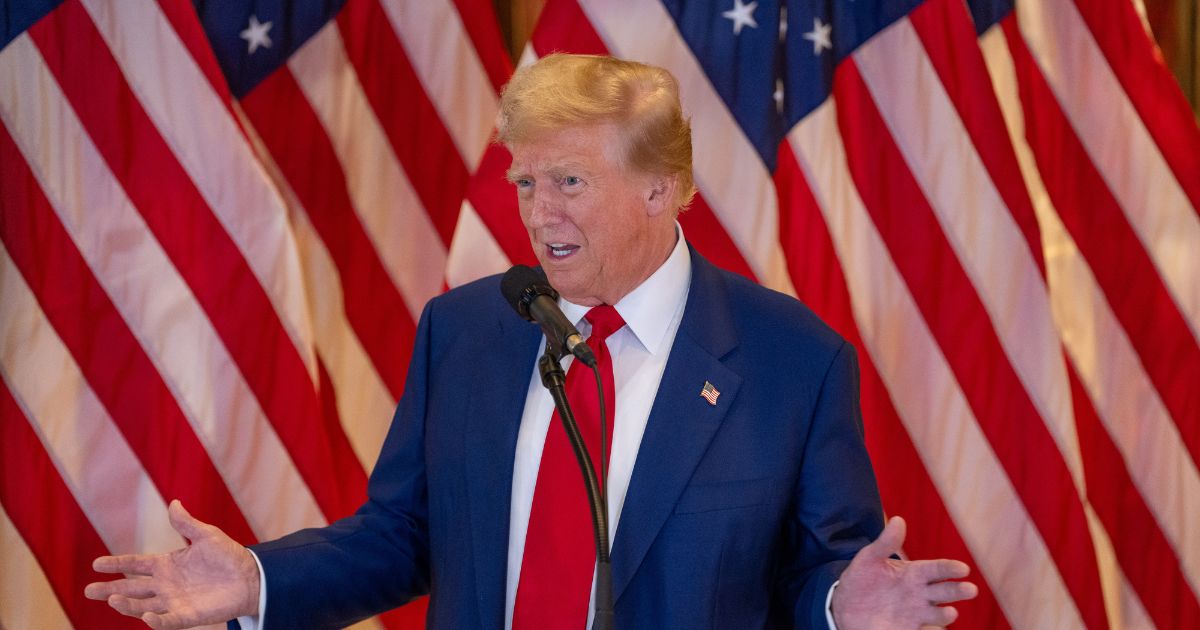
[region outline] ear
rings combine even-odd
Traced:
[[[677,178],[673,176],[653,176],[650,180],[646,192],[647,209],[648,215],[653,217],[673,210],[676,197]]]

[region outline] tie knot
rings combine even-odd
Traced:
[[[591,346],[605,341],[607,337],[624,326],[625,322],[613,306],[609,305],[601,305],[592,308],[584,317],[592,324],[592,331],[588,341]]]

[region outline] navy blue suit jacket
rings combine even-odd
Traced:
[[[855,351],[799,302],[716,268],[693,252],[691,285],[685,310],[643,437],[612,549],[616,628],[706,628],[823,627],[827,591],[855,552],[880,533],[883,522],[876,484],[863,442]],[[518,427],[541,336],[540,328],[519,318],[499,294],[499,277],[489,277],[430,300],[421,317],[404,393],[369,485],[369,500],[355,515],[324,528],[306,530],[254,547],[264,567],[267,589],[266,622],[271,629],[342,626],[431,591],[428,625],[433,628],[503,628],[511,483]],[[721,392],[715,407],[698,395],[706,380]]]

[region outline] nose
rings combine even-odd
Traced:
[[[528,199],[522,204],[527,228],[536,229],[552,226],[561,221],[562,217],[562,206],[560,200],[553,189],[549,187],[535,186]]]

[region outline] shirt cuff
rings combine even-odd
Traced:
[[[256,615],[252,616],[244,616],[238,617],[237,622],[242,630],[259,630],[264,622],[266,605],[266,596],[265,573],[258,557],[252,550],[247,549],[251,554],[255,561],[258,570],[260,587],[258,601],[258,611]],[[836,630],[830,621],[832,630]]]
[[[839,579],[832,584],[826,597],[825,606],[826,619],[829,629],[830,630],[838,630],[835,622],[831,606],[833,593],[840,582]],[[258,630],[256,629],[248,629],[251,630]],[[246,630],[244,626],[242,627]]]

